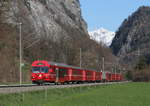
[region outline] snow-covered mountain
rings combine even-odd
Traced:
[[[106,45],[106,46],[110,46],[114,37],[115,37],[115,32],[112,32],[106,29],[102,28],[101,28],[99,29],[98,29],[94,31],[89,32],[90,38],[98,42]]]

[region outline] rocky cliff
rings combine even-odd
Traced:
[[[80,4],[78,0],[15,0],[8,2],[9,0],[4,0],[3,4],[9,3],[8,6],[9,4],[10,11],[8,11],[6,15],[10,17],[6,20],[5,21],[9,23],[15,24],[21,22],[22,24],[23,30],[24,28],[23,33],[31,33],[31,28],[32,30],[32,32],[36,33],[36,36],[46,36],[51,39],[56,40],[58,40],[60,37],[60,33],[62,37],[63,36],[72,36],[67,33],[69,29],[70,28],[74,28],[86,34],[87,32],[87,28],[86,24],[81,15],[81,13]],[[29,30],[30,28],[30,32]]]
[[[139,8],[139,9],[126,19],[124,21],[116,33],[116,35],[112,42],[111,47],[113,51],[114,54],[120,57],[120,61],[123,63],[128,64],[131,66],[134,66],[138,60],[138,58],[142,56],[147,56],[147,58],[150,54],[150,7],[144,6],[142,7]]]
[[[1,59],[0,64],[2,64],[0,67],[0,82],[14,81],[18,81],[19,77],[19,39],[20,29],[21,27],[22,44],[23,76],[24,81],[31,79],[29,73],[31,62],[35,60],[45,60],[58,62],[65,63],[72,65],[79,66],[80,60],[80,47],[82,52],[82,67],[98,69],[100,72],[102,57],[103,56],[107,55],[105,60],[111,60],[112,56],[109,49],[103,47],[94,41],[90,39],[89,35],[88,35],[86,22],[83,20],[81,12],[79,0],[1,0],[0,3],[0,57]],[[19,24],[21,21],[21,25]]]

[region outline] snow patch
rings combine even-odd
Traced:
[[[107,46],[110,46],[114,37],[115,37],[115,32],[112,32],[106,29],[102,28],[98,29],[94,31],[89,32],[90,38],[98,42],[99,43],[101,43]]]

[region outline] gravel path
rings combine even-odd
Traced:
[[[127,83],[127,81],[123,82],[114,82],[100,83],[93,83],[79,84],[75,84],[61,85],[52,85],[40,86],[36,86],[22,87],[14,87],[4,88],[0,88],[0,94],[4,94],[15,93],[26,92],[31,91],[35,91],[48,89],[61,88],[66,88],[75,87],[88,86],[103,85],[114,84]]]

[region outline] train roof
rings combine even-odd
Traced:
[[[77,69],[88,70],[95,71],[97,70],[91,69],[82,68],[70,65],[69,65],[62,63],[52,62],[48,62],[49,64],[55,66],[64,67],[68,68],[69,67],[70,68]]]

